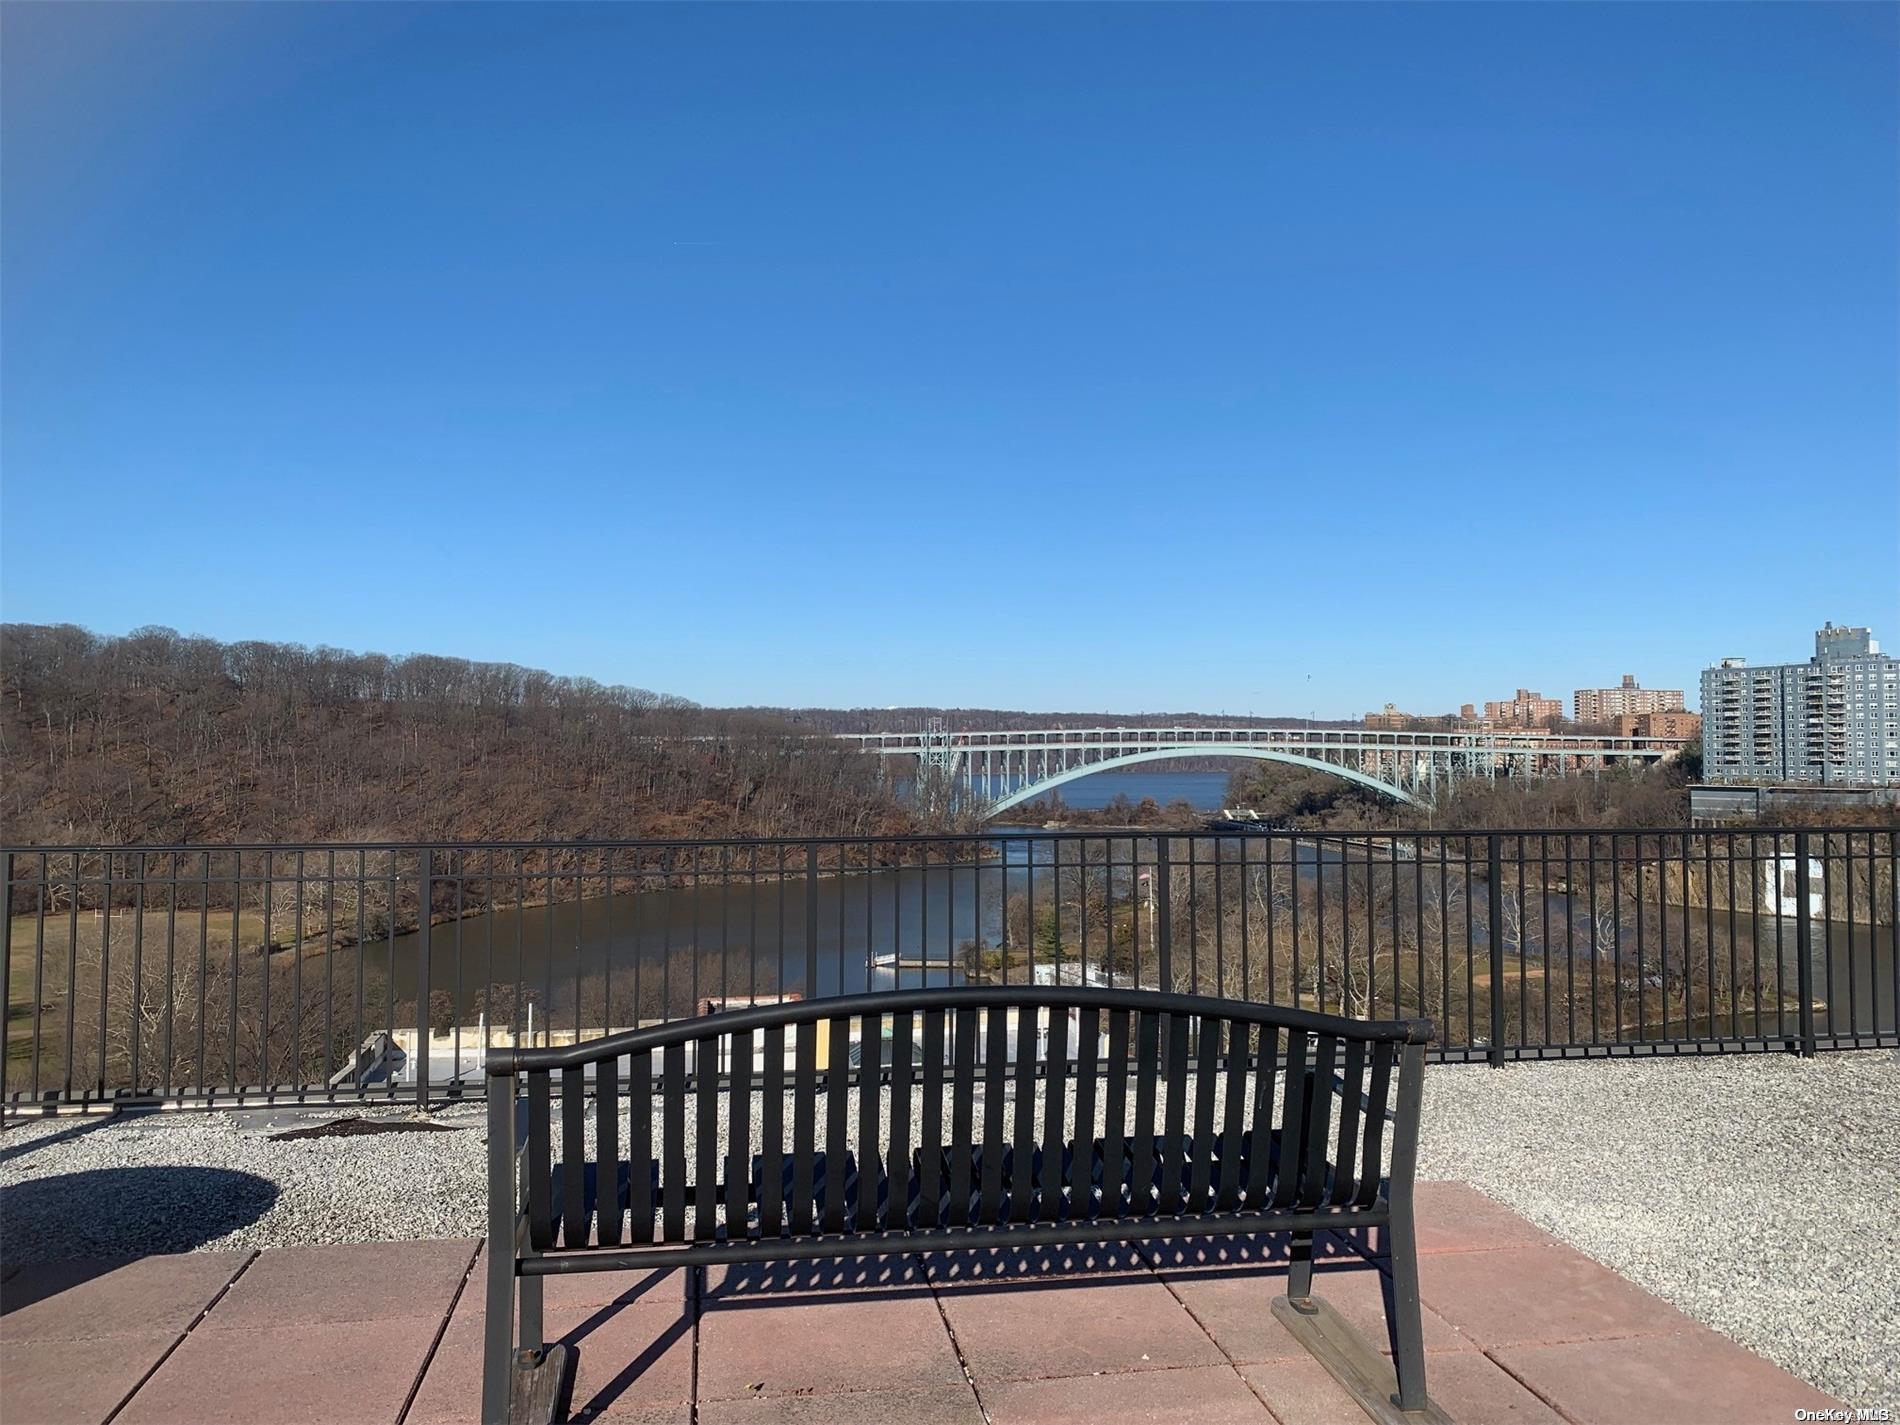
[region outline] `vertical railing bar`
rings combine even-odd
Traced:
[[[134,908],[133,971],[128,1007],[129,1079],[126,1087],[135,1095],[141,1092],[141,1047],[143,1036],[143,1005],[145,997],[145,986],[143,978],[143,948],[147,867],[147,854],[141,851],[134,854],[135,879]],[[10,923],[12,902],[8,899],[6,911]],[[1851,873],[1848,891],[1851,899]],[[6,982],[10,988],[10,977]]]
[[[430,1094],[430,1044],[432,1021],[430,1010],[430,982],[432,971],[432,908],[434,879],[434,847],[424,847],[419,854],[417,881],[418,894],[417,993],[417,1038],[415,1056],[416,1098],[419,1105],[428,1105]]]
[[[106,850],[102,857],[101,909],[100,915],[101,935],[99,982],[97,1009],[98,1014],[96,1088],[99,1097],[104,1098],[107,1076],[107,1026],[109,1015],[109,986],[113,888],[114,852]]]
[[[817,843],[809,841],[806,845],[805,929],[805,993],[808,998],[817,998],[820,992],[818,978],[818,936],[819,914],[818,902],[819,850]]]
[[[207,1022],[209,1008],[208,953],[211,851],[202,852],[200,886],[200,909],[197,970],[197,1022],[195,1028],[195,1074],[193,1087],[202,1093],[208,1092],[206,1053]]]
[[[1808,830],[1802,829],[1794,833],[1797,975],[1799,1050],[1802,1057],[1813,1057],[1816,1049],[1813,1007],[1812,925],[1809,910],[1810,884],[1810,843]]]
[[[303,915],[306,879],[305,851],[300,850],[295,853],[292,930],[291,942],[292,974],[291,1056],[288,1063],[288,1086],[294,1089],[300,1102],[303,1098],[303,1082],[306,1076],[303,1067],[304,1048],[301,1036],[303,1003]],[[274,1080],[271,1089],[274,1094],[276,1086]],[[267,974],[269,969],[267,950]]]
[[[367,850],[358,849],[355,883],[355,968],[353,1037],[356,1048],[352,1058],[352,1086],[360,1096],[362,1088],[362,1045],[367,1037],[365,1024],[366,1002],[365,958],[367,925],[366,908],[368,877]]]
[[[230,1001],[230,1011],[228,1024],[229,1058],[229,1089],[235,1093],[243,1088],[239,1073],[238,1054],[238,1032],[241,919],[241,902],[243,861],[241,851],[233,851]]]
[[[5,987],[4,1003],[0,1003],[0,1101],[12,1097],[11,1048],[10,1026],[12,1017],[13,919],[13,894],[15,886],[15,853],[10,850],[5,855],[5,873],[4,928],[0,933],[0,985]],[[29,1045],[30,1052],[37,1059],[39,1045],[35,1042]]]
[[[1504,958],[1502,896],[1501,837],[1494,832],[1487,837],[1488,883],[1488,953],[1490,968],[1490,1038],[1488,1060],[1493,1067],[1503,1065],[1504,989]]]
[[[1175,990],[1172,957],[1172,884],[1169,836],[1164,828],[1157,833],[1155,840],[1156,854],[1153,874],[1156,899],[1156,921],[1154,932],[1158,987],[1166,993]]]
[[[1549,844],[1549,833],[1540,833],[1540,879],[1541,937],[1540,944],[1542,968],[1543,1042],[1547,1047],[1552,1040],[1551,1001],[1550,915],[1551,911]],[[1568,972],[1566,978],[1566,996],[1568,996]]]
[[[334,1050],[334,964],[336,854],[333,848],[327,852],[327,874],[325,884],[324,970],[325,993],[324,1020],[323,1083],[326,1098],[335,1096],[332,1086]]]

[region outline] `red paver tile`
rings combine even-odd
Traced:
[[[886,1425],[901,1420],[906,1425],[983,1425],[984,1418],[972,1391],[967,1385],[932,1387],[923,1390],[899,1392],[875,1391],[784,1397],[760,1396],[747,1399],[701,1403],[698,1414],[699,1425]]]
[[[388,1319],[353,1323],[324,1322],[218,1331],[194,1330],[136,1394],[117,1420],[127,1425],[370,1425],[374,1422],[394,1422],[420,1370],[436,1333],[437,1321],[421,1319]]]
[[[1142,1276],[1151,1274],[1150,1262],[1137,1243],[1111,1242],[1041,1247],[1007,1247],[935,1252],[921,1258],[932,1282],[943,1285],[971,1282],[1018,1282],[1075,1277]]]
[[[1676,1333],[1694,1327],[1692,1319],[1597,1263],[1568,1248],[1531,1246],[1484,1252],[1444,1252],[1421,1259],[1421,1301],[1483,1348],[1534,1342],[1552,1342]]]
[[[1285,1293],[1286,1268],[1238,1269],[1217,1273],[1161,1274],[1201,1326],[1235,1362],[1253,1362],[1305,1357],[1307,1352],[1271,1313],[1271,1297]],[[1360,1261],[1357,1265],[1323,1264],[1314,1273],[1314,1292],[1332,1305],[1375,1349],[1389,1352],[1382,1273]],[[1464,1335],[1427,1307],[1420,1312],[1425,1349],[1431,1353],[1475,1350]]]
[[[1668,1421],[1672,1425],[1788,1425],[1797,1409],[1824,1410],[1840,1403],[1705,1327],[1673,1335],[1504,1347],[1496,1352],[1497,1359],[1579,1425],[1628,1425],[1634,1421]]]
[[[683,1306],[685,1273],[679,1269],[550,1275],[542,1278],[544,1311],[586,1307],[595,1308],[611,1304],[657,1306],[679,1311]],[[481,1318],[485,1310],[487,1284],[482,1262],[477,1259],[452,1316],[455,1322]],[[520,1282],[516,1282],[518,1307]]]
[[[1490,1359],[1475,1351],[1428,1358],[1426,1375],[1428,1396],[1460,1425],[1565,1425],[1562,1418]],[[1317,1361],[1304,1354],[1299,1358],[1242,1366],[1242,1372],[1282,1425],[1333,1425],[1364,1418],[1356,1402]]]
[[[983,1400],[994,1425],[1169,1425],[1240,1425],[1246,1421],[1268,1425],[1272,1418],[1230,1365],[1002,1383],[983,1388]]]
[[[1150,1275],[1111,1281],[1079,1279],[1042,1285],[973,1286],[943,1289],[938,1296],[957,1343],[979,1388],[993,1382],[1225,1364],[1220,1351],[1161,1281]]]
[[[161,1255],[130,1259],[61,1261],[23,1266],[0,1293],[0,1341],[85,1339],[118,1334],[182,1333],[243,1268],[253,1255],[249,1250]]]
[[[783,1395],[855,1391],[870,1386],[901,1392],[963,1382],[962,1369],[931,1294],[901,1289],[813,1299],[798,1295],[708,1300],[700,1318],[699,1397],[701,1401],[741,1399],[754,1394]]]
[[[1556,1238],[1469,1184],[1461,1182],[1437,1181],[1416,1183],[1414,1191],[1414,1219],[1419,1254],[1499,1249],[1504,1247],[1557,1245]]]
[[[575,1422],[603,1418],[615,1420],[685,1405],[692,1396],[692,1324],[677,1303],[664,1304],[643,1298],[631,1303],[598,1306],[548,1305],[543,1315],[548,1342],[563,1341],[575,1347],[578,1355],[570,1418]],[[482,1321],[479,1314],[453,1321],[444,1334],[408,1416],[408,1425],[456,1425],[475,1420],[479,1411],[483,1348]]]
[[[117,1335],[76,1341],[27,1341],[8,1343],[0,1353],[0,1416],[11,1425],[99,1425],[177,1341],[177,1332]]]
[[[258,1326],[423,1318],[440,1321],[447,1313],[475,1255],[476,1242],[470,1238],[435,1241],[383,1242],[273,1249],[261,1254],[197,1330],[249,1330]]]

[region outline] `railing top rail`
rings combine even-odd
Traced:
[[[985,985],[906,989],[795,1000],[681,1019],[564,1046],[537,1049],[493,1048],[486,1055],[486,1073],[493,1075],[572,1068],[712,1036],[751,1033],[769,1027],[896,1012],[961,1008],[1087,1008],[1221,1018],[1372,1043],[1429,1044],[1435,1029],[1431,1020],[1366,1021],[1247,1001],[1155,990],[1052,985]]]
[[[960,832],[883,835],[500,841],[442,839],[421,841],[139,844],[133,843],[0,844],[0,855],[278,853],[469,851],[567,851],[741,847],[857,847],[883,845],[945,845],[1028,840],[1115,841],[1167,839],[1224,840],[1475,840],[1495,835],[1505,837],[1711,836],[1716,837],[1873,834],[1900,835],[1900,825],[1679,826],[1412,828],[1365,830],[1260,829],[1247,831],[1140,827],[1045,830],[1036,828],[997,828]]]

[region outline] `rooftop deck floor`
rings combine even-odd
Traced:
[[[547,1333],[579,1348],[571,1418],[694,1425],[875,1425],[898,1419],[923,1425],[1279,1422],[1284,1425],[1364,1420],[1349,1398],[1268,1313],[1268,1296],[1284,1290],[1284,1246],[1242,1239],[995,1252],[709,1270],[696,1309],[677,1271],[549,1278]],[[10,1425],[199,1425],[313,1422],[457,1425],[478,1418],[482,1309],[479,1243],[450,1240],[284,1248],[21,1265],[0,1281],[0,1412]],[[1572,1422],[1576,1425],[1773,1421],[1838,1404],[1460,1183],[1427,1183],[1418,1190],[1429,1393],[1458,1422]],[[1384,1342],[1378,1270],[1344,1241],[1326,1241],[1314,1287],[1374,1342]]]

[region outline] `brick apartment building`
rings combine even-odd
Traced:
[[[1514,698],[1510,700],[1485,702],[1484,718],[1494,725],[1530,728],[1546,726],[1563,715],[1563,704],[1560,699],[1546,698],[1534,691],[1518,688]]]
[[[1653,711],[1638,713],[1626,713],[1610,719],[1616,736],[1646,738],[1691,738],[1699,734],[1702,724],[1701,716],[1683,711]]]
[[[1681,712],[1685,707],[1684,690],[1648,689],[1641,688],[1633,675],[1625,674],[1616,688],[1575,689],[1573,696],[1573,718],[1582,723],[1607,723],[1629,714]]]

